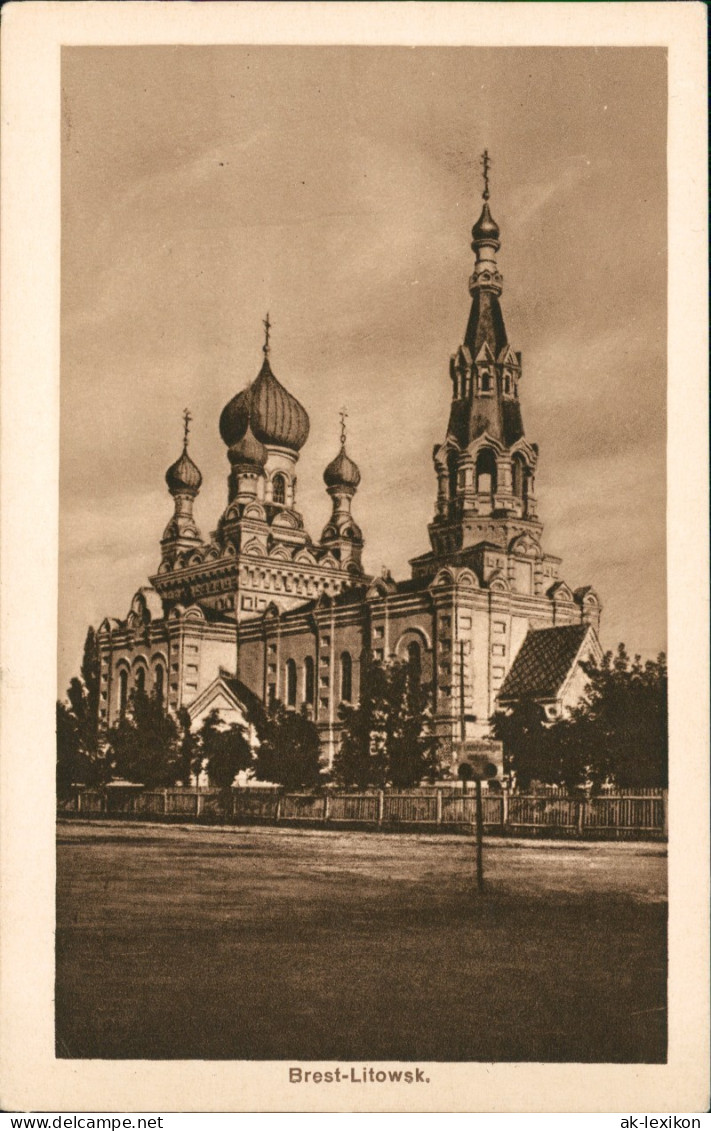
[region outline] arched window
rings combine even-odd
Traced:
[[[477,493],[492,494],[496,492],[497,486],[497,476],[496,461],[493,453],[489,448],[481,450],[477,458],[476,469]]]
[[[309,704],[313,704],[315,692],[314,667],[314,661],[311,656],[307,656],[304,661],[304,701]]]
[[[276,474],[273,479],[272,484],[272,496],[273,502],[280,504],[285,504],[286,484],[284,476],[280,474]]]
[[[416,641],[412,641],[408,646],[407,650],[409,671],[408,673],[409,681],[413,687],[419,687],[421,680],[422,661],[420,644]]]
[[[119,716],[123,718],[126,711],[128,696],[128,672],[122,669],[119,673],[119,691],[118,700]]]
[[[524,458],[517,452],[512,460],[513,491],[515,495],[522,498],[526,496],[527,492],[527,468]]]
[[[139,667],[136,672],[135,679],[135,687],[136,691],[141,693],[145,692],[146,673],[144,667]]]
[[[486,372],[481,374],[480,382],[480,386],[481,392],[487,393],[492,391],[492,379],[490,373]]]
[[[457,493],[458,465],[458,453],[451,449],[447,457],[447,461],[449,480],[449,496],[450,500],[455,500]]]
[[[348,652],[341,653],[341,701],[350,702],[352,698],[352,659]]]
[[[286,661],[286,693],[287,705],[291,707],[296,707],[297,689],[297,672],[296,663],[292,658]]]
[[[154,689],[157,700],[162,706],[164,698],[164,669],[162,664],[158,664],[155,669],[154,685]]]

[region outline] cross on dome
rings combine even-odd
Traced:
[[[485,149],[480,160],[482,166],[484,183],[484,190],[482,196],[486,202],[489,198],[490,194],[489,189],[489,172],[491,164],[487,149]]]
[[[346,424],[345,422],[348,416],[347,408],[343,407],[339,412],[341,430],[340,435],[340,442],[342,447],[345,447],[346,439]]]
[[[189,425],[193,418],[188,408],[185,408],[183,412],[184,428],[184,448],[187,449],[188,443],[188,438],[190,429]]]
[[[262,321],[265,328],[265,341],[263,347],[263,353],[268,357],[270,346],[270,330],[272,325],[269,318],[269,314],[267,311],[266,318]]]

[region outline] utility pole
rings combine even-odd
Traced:
[[[239,603],[240,599],[239,588],[239,578],[236,583],[234,602],[235,616],[235,644],[236,648],[235,661],[235,675],[238,680],[240,677],[240,647],[239,624]]]
[[[464,656],[465,652],[464,645],[464,641],[462,640],[459,647],[460,657],[460,715],[460,736],[463,743],[466,738],[465,701],[464,674]]]
[[[481,778],[478,774],[475,778],[476,838],[476,869],[477,889],[480,893],[484,887],[483,870],[483,822],[482,789]]]

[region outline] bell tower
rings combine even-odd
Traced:
[[[519,394],[522,375],[522,359],[509,342],[500,302],[504,282],[497,263],[501,232],[489,209],[489,175],[491,164],[487,150],[482,157],[484,183],[482,212],[471,232],[475,263],[469,282],[471,306],[464,339],[450,359],[452,398],[445,440],[433,452],[438,487],[435,516],[429,528],[432,550],[438,558],[486,541],[505,546],[513,536],[526,532],[537,538],[542,528],[537,518],[534,488],[538,449],[525,439]]]

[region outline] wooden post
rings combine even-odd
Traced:
[[[325,794],[324,798],[323,815],[322,820],[323,818],[324,823],[328,821],[329,817],[329,806],[330,799],[328,794]]]
[[[508,783],[504,781],[502,791],[502,833],[507,831],[509,816],[509,798]]]
[[[443,814],[442,793],[441,789],[436,789],[436,821],[437,825],[442,825]]]
[[[76,812],[79,813],[81,812],[81,791],[77,789],[76,794]]]
[[[203,810],[203,795],[198,791],[196,794],[196,817],[198,817],[202,814]]]
[[[382,825],[384,817],[384,791],[379,789],[378,794],[377,823],[379,827]]]
[[[163,792],[163,815],[168,815],[168,789],[166,788]]]
[[[483,872],[483,821],[482,800],[481,779],[477,776],[475,780],[476,820],[476,866],[477,888],[480,893],[484,888]]]
[[[282,799],[281,794],[278,794],[274,820],[277,822],[280,820],[281,814],[281,807]]]
[[[583,837],[585,825],[585,809],[587,804],[587,800],[578,800],[577,827],[577,832],[579,837]]]

